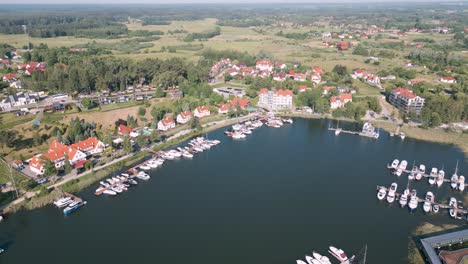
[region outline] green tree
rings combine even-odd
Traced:
[[[198,117],[194,116],[194,117],[190,119],[189,124],[192,129],[201,130],[202,128],[200,121]]]
[[[68,154],[65,154],[65,158],[63,168],[65,172],[65,174],[70,174],[72,172],[73,168],[71,164],[70,163],[69,159]]]
[[[352,54],[355,55],[367,56],[369,55],[369,51],[362,45],[360,44],[358,45],[354,48],[354,49]]]
[[[57,174],[57,170],[54,163],[51,160],[47,159],[43,162],[44,172],[44,176],[50,176],[55,175]]]
[[[144,116],[146,113],[146,109],[142,107],[139,107],[138,111],[138,115],[140,116]]]
[[[130,137],[129,136],[125,136],[122,143],[123,149],[126,154],[129,154],[133,152],[133,148]]]
[[[33,135],[33,139],[35,146],[40,146],[42,143],[42,138],[37,130],[36,130]]]
[[[436,127],[440,126],[442,122],[441,118],[439,114],[435,112],[434,111],[431,115],[431,119],[430,123],[431,127]]]
[[[347,67],[343,65],[338,65],[340,64],[336,65],[335,65],[332,71],[339,75],[340,76],[344,76],[348,74],[347,69]]]

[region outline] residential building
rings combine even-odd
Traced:
[[[285,73],[274,73],[273,76],[273,80],[276,81],[282,81],[286,80],[287,76]]]
[[[225,104],[221,104],[218,108],[218,113],[221,114],[227,114],[231,108],[231,105],[228,103],[223,103]]]
[[[266,59],[262,59],[264,60],[257,61],[256,64],[256,69],[261,71],[265,71],[266,70],[270,72],[273,70],[273,63],[270,61]]]
[[[456,83],[456,79],[453,77],[441,77],[439,80],[440,82],[450,84]]]
[[[130,127],[122,124],[120,124],[118,128],[118,134],[121,135],[128,135],[133,132],[133,128]]]
[[[352,94],[347,94],[343,93],[338,96],[332,96],[330,99],[330,107],[331,109],[335,109],[344,107],[346,103],[351,102],[352,102]]]
[[[321,81],[321,75],[319,74],[313,74],[311,77],[311,81],[316,84],[319,84]]]
[[[351,46],[349,42],[339,41],[336,46],[338,50],[343,51],[348,50],[350,47]]]
[[[309,88],[305,85],[300,85],[298,89],[298,92],[304,92],[308,90]]]
[[[192,117],[192,113],[189,111],[185,111],[183,112],[182,112],[178,114],[176,119],[177,123],[182,124],[184,124],[188,122]]]
[[[399,87],[392,91],[389,97],[389,102],[401,111],[406,113],[413,112],[419,114],[424,106],[425,100],[424,98],[418,96],[411,90]]]
[[[270,110],[288,110],[292,109],[293,105],[292,104],[292,100],[293,94],[291,90],[284,90],[270,91],[266,88],[262,88],[259,93],[259,99],[258,106]]]
[[[169,130],[170,129],[175,128],[176,124],[174,120],[171,118],[167,118],[160,120],[158,123],[158,130],[163,131]]]
[[[232,108],[235,110],[237,110],[237,107],[241,107],[239,108],[244,109],[250,106],[250,101],[247,99],[237,98],[233,98],[230,103]]]
[[[205,117],[210,116],[210,107],[208,106],[200,106],[202,107],[197,107],[194,112],[194,116],[200,118],[201,118]]]
[[[76,143],[71,145],[72,148],[76,148],[84,153],[88,156],[94,155],[103,152],[105,148],[105,144],[101,141],[95,137],[90,137],[85,140]]]
[[[281,61],[277,61],[279,62],[276,62],[276,68],[278,68],[282,70],[286,69],[287,67],[287,65]]]
[[[335,88],[334,87],[328,86],[323,86],[322,89],[323,89],[322,94],[325,95],[329,93],[331,89]]]
[[[20,106],[25,106],[30,104],[34,104],[38,102],[38,97],[31,95],[33,94],[25,93],[17,93],[17,95],[10,95],[5,98],[0,104],[0,108],[3,110],[9,110],[12,108]]]

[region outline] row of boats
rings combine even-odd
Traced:
[[[294,120],[290,119],[283,119],[272,116],[266,120],[266,123],[264,123],[259,119],[247,121],[243,123],[238,123],[233,125],[231,130],[226,130],[225,133],[226,135],[235,139],[241,139],[245,138],[252,133],[252,131],[258,128],[263,126],[264,124],[270,127],[278,128],[282,126],[286,123],[292,124]]]
[[[74,198],[68,196],[64,196],[55,201],[54,200],[54,205],[59,208],[64,208],[63,211],[64,215],[66,215],[70,214],[78,209],[87,203],[87,202],[80,199],[72,199]]]
[[[445,181],[445,171],[442,169],[438,170],[437,168],[433,167],[428,175],[426,175],[426,168],[424,164],[420,164],[419,167],[414,165],[409,173],[408,178],[409,180],[413,180],[420,181],[424,177],[428,177],[428,182],[432,185],[437,185],[439,188]],[[451,186],[454,190],[464,191],[465,187],[465,177],[462,175],[458,176],[458,162],[455,171],[450,180]],[[401,176],[403,172],[407,171],[408,162],[405,160],[400,161],[396,159],[387,167],[395,172],[393,172],[396,176]]]
[[[195,153],[199,153],[209,149],[213,146],[217,145],[221,142],[218,140],[209,140],[202,137],[197,137],[188,143],[190,147],[178,147],[177,150],[173,149],[165,151],[160,151],[157,156],[143,163],[135,168],[136,174],[132,175],[126,174],[126,173],[106,179],[100,182],[100,187],[95,192],[96,195],[105,194],[113,196],[121,193],[127,190],[130,186],[139,184],[136,179],[147,181],[151,178],[147,171],[158,168],[163,165],[166,160],[173,160],[181,157],[192,158]]]
[[[410,190],[407,185],[407,187],[399,197],[399,203],[402,208],[406,206],[412,211],[416,210],[418,206],[420,200],[417,195],[417,189]],[[398,185],[394,181],[389,188],[384,187],[382,186],[378,187],[377,199],[381,200],[386,199],[389,204],[393,203],[397,198],[397,189]],[[427,213],[433,212],[434,213],[438,213],[440,209],[440,205],[434,202],[435,200],[435,196],[432,192],[428,191],[426,194],[423,204],[423,211]],[[449,204],[449,213],[452,218],[462,219],[463,206],[460,200],[457,204],[457,200],[451,196]]]
[[[296,260],[296,264],[331,264],[331,262],[329,258],[318,253],[314,251],[313,250],[312,256],[306,255],[305,254],[305,258],[306,262],[300,259]],[[352,263],[350,262],[355,259],[353,255],[350,259],[348,257],[344,251],[333,246],[330,246],[328,252],[342,263]]]

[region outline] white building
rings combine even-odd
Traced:
[[[202,107],[197,107],[194,112],[194,116],[200,118],[201,118],[205,117],[210,116],[210,110],[209,106],[200,106]]]
[[[273,69],[273,63],[271,61],[264,59],[257,62],[256,63],[256,69],[262,71],[267,71],[271,72]]]
[[[170,129],[175,128],[176,124],[174,120],[171,118],[165,118],[167,119],[163,119],[158,122],[158,130],[163,131],[169,130]]]
[[[293,94],[291,90],[286,90],[270,91],[265,88],[262,88],[259,93],[259,99],[258,106],[270,110],[289,110],[293,108],[292,100]]]
[[[189,111],[184,111],[186,112],[182,112],[178,114],[176,119],[177,123],[182,124],[184,124],[188,122],[192,117],[192,113]]]

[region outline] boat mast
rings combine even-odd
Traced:
[[[457,175],[458,171],[458,159],[457,161],[455,171],[455,173],[453,174]]]
[[[366,243],[365,248],[364,255],[363,264],[367,263],[366,262],[367,250],[367,245]]]

